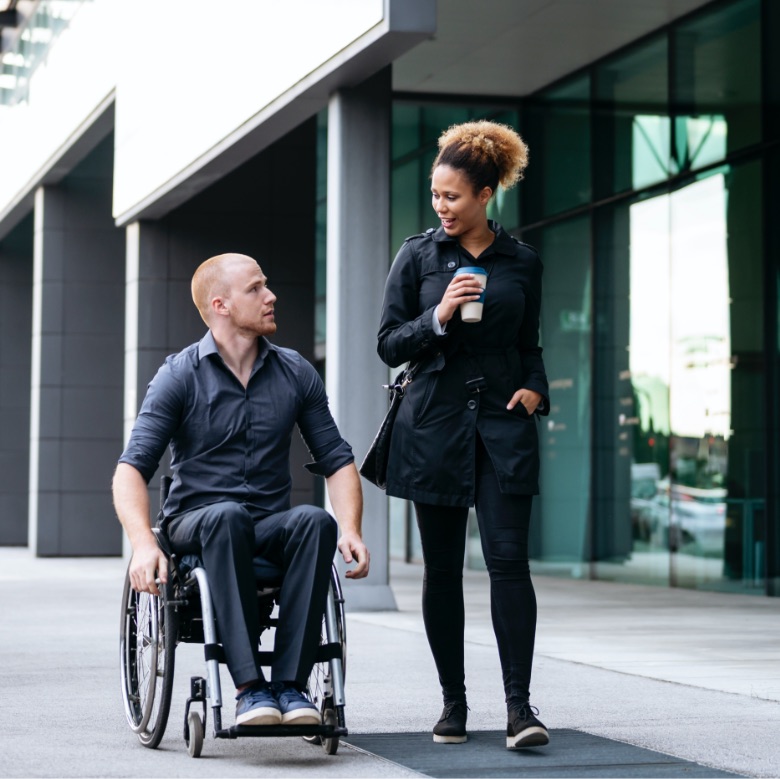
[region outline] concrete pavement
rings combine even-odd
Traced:
[[[535,576],[540,613],[532,697],[549,729],[576,729],[747,776],[780,777],[780,599],[558,579]],[[189,758],[180,733],[189,676],[202,673],[201,647],[182,645],[177,651],[176,689],[168,728],[160,750],[144,750],[127,728],[120,699],[117,664],[118,610],[125,565],[121,559],[36,559],[25,549],[0,548],[0,777],[308,776],[397,777],[420,775],[398,764],[343,745],[335,758],[296,739],[207,740],[200,760]],[[441,711],[440,696],[422,625],[419,605],[422,570],[419,566],[393,564],[390,578],[399,608],[398,612],[348,613],[347,723],[352,734],[428,732]],[[486,573],[465,572],[467,613],[466,656],[470,730],[500,731],[505,725],[500,673],[489,615]],[[222,673],[225,698],[233,691],[228,676]]]

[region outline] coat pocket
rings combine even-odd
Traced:
[[[501,385],[505,394],[505,398],[504,403],[508,403],[518,390],[523,388],[522,369],[522,365],[518,357],[515,359],[507,359],[503,366],[501,381]],[[531,417],[524,405],[519,401],[514,408],[506,412],[512,415],[526,419],[530,419]]]

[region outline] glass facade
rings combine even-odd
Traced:
[[[427,180],[438,134],[448,125],[478,116],[516,125],[529,144],[531,165],[520,187],[496,203],[495,219],[539,249],[545,267],[542,339],[551,389],[551,415],[541,421],[542,495],[536,500],[532,547],[535,570],[564,576],[777,594],[780,556],[778,406],[780,371],[780,247],[772,224],[779,208],[780,72],[777,49],[780,17],[776,4],[750,0],[713,3],[552,87],[510,106],[396,102],[393,113],[392,254],[405,237],[432,225]],[[419,544],[407,505],[391,500],[391,554],[418,560]],[[483,566],[475,523],[470,532],[468,562],[473,567]]]
[[[45,59],[50,48],[57,37],[65,30],[82,5],[91,0],[41,0],[30,16],[20,28],[15,40],[4,51],[0,51],[0,106],[11,106],[27,100],[30,79],[34,71]]]
[[[694,587],[761,586],[763,579],[764,474],[765,448],[763,395],[764,375],[761,194],[761,167],[757,161],[716,169],[672,191],[601,207],[594,214],[597,265],[595,301],[599,315],[594,335],[594,474],[595,526],[593,556],[597,577],[646,582],[658,581]]]

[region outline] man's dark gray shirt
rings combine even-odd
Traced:
[[[158,467],[161,458],[170,443],[173,481],[165,509],[166,516],[172,516],[206,505],[225,500],[249,504],[264,515],[290,509],[291,479],[288,455],[296,423],[314,461],[305,466],[310,472],[327,477],[354,460],[351,447],[341,436],[331,415],[323,383],[312,365],[294,350],[278,347],[260,337],[260,349],[246,389],[222,360],[210,330],[201,341],[167,358],[150,384],[128,443],[119,461],[135,467],[148,483]]]

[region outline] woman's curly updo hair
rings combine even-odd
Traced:
[[[445,130],[438,139],[439,152],[433,164],[431,174],[438,165],[446,165],[462,172],[472,185],[476,194],[487,186],[495,193],[499,185],[506,190],[514,186],[523,176],[523,172],[528,163],[528,147],[513,127],[486,120],[481,120],[454,125]]]

